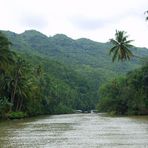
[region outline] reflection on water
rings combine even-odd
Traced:
[[[142,117],[106,117],[99,114],[72,114],[70,115],[58,115],[41,117],[29,119],[12,121],[0,122],[0,148],[60,148],[148,148],[148,116]]]

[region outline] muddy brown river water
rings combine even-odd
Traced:
[[[148,148],[148,116],[142,117],[143,116],[131,117],[108,117],[102,114],[97,114],[93,113],[91,114],[77,114],[61,115],[45,116],[20,120],[9,121],[5,121],[0,122],[0,148]]]

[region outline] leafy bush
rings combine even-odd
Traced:
[[[11,119],[19,119],[27,117],[27,114],[24,112],[11,112],[8,114],[8,118]]]
[[[104,112],[104,111],[112,114],[113,113],[120,115],[139,115],[148,114],[148,69],[148,65],[143,67],[142,68],[131,72],[127,74],[126,78],[122,79],[114,80],[111,82],[101,87],[99,93],[100,91],[100,99],[97,106],[98,111]]]
[[[61,103],[55,108],[55,114],[64,114],[73,113],[73,110],[69,107],[68,107],[65,105]]]
[[[0,97],[0,117],[5,118],[7,112],[8,112],[11,105],[11,104],[6,97],[2,97],[4,98]]]

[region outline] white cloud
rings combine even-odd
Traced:
[[[92,39],[96,41],[102,42],[106,42],[110,38],[114,37],[115,29],[121,30],[120,29],[127,31],[131,38],[135,40],[135,45],[140,46],[144,46],[148,47],[148,40],[147,42],[148,34],[148,24],[145,20],[144,11],[147,10],[148,2],[147,0],[101,0],[11,0],[0,0],[0,29],[5,30],[10,30],[18,33],[22,32],[27,29],[36,29],[44,33],[49,36],[49,35],[53,35],[57,33],[63,33],[71,37],[76,38],[84,37]]]

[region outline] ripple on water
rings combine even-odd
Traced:
[[[71,115],[59,115],[42,117],[31,120],[31,119],[13,122],[4,124],[0,124],[0,147],[5,148],[9,148],[7,147],[14,148],[38,148],[42,147],[53,148],[148,148],[148,118],[137,117],[112,117],[114,118],[102,116],[101,114],[73,114]]]

